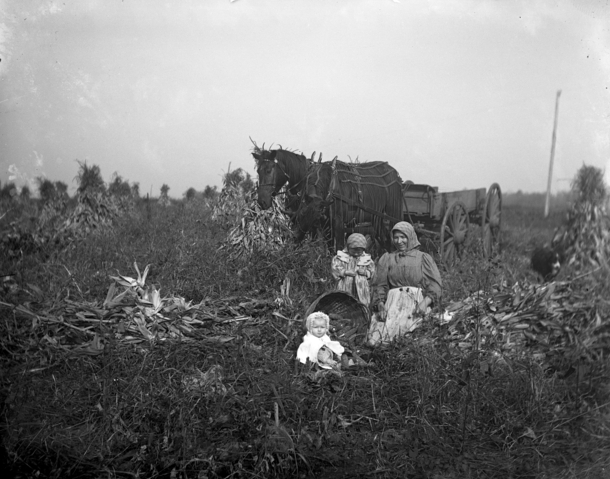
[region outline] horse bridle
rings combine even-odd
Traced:
[[[277,167],[287,179],[283,182],[285,183],[290,180],[290,176],[289,176],[280,162],[276,159],[272,160],[262,160],[265,161],[273,161]],[[301,180],[294,185],[291,189],[298,187],[303,181],[307,179],[307,173]],[[276,184],[274,183],[266,183],[264,184],[259,184],[259,187],[271,186],[275,188]],[[275,191],[272,194],[273,197],[279,194],[285,194],[285,192]],[[275,174],[275,167],[274,169],[274,176]]]
[[[262,160],[266,162],[269,161],[273,161],[275,164],[280,170],[284,175],[286,178],[285,183],[289,178],[285,171],[281,166],[277,160],[278,159],[273,159],[275,160]],[[275,182],[271,182],[273,183],[269,183],[259,184],[259,187],[271,187],[275,190],[276,185]],[[273,197],[274,197],[280,192],[278,191],[273,191],[271,195]],[[274,166],[273,171],[272,178],[275,178],[276,172],[276,170]]]

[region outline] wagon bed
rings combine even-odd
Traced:
[[[483,253],[486,257],[490,257],[499,249],[502,199],[500,186],[496,183],[492,184],[488,190],[483,188],[450,192],[439,192],[438,188],[429,185],[406,182],[403,186],[403,219],[413,224],[420,235],[425,234],[439,236],[439,254],[442,261],[446,266],[452,266],[465,244],[469,226],[471,221],[481,225]]]

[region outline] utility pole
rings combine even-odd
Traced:
[[[552,142],[549,169],[547,188],[546,198],[545,205],[544,217],[547,218],[549,214],[550,200],[552,182],[552,178],[554,158],[555,147],[556,139],[556,133],[558,118],[558,111],[559,99],[561,94],[561,90],[558,90],[556,96],[555,111],[554,120],[554,124],[552,136]]]

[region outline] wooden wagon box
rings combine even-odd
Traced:
[[[403,210],[405,215],[408,213],[412,215],[421,216],[427,216],[430,220],[437,221],[442,220],[449,206],[457,201],[463,202],[469,214],[478,214],[484,210],[486,201],[486,189],[484,188],[451,192],[438,192],[438,187],[432,187],[428,185],[414,184],[408,184],[403,187]]]
[[[465,243],[470,221],[481,225],[483,253],[488,258],[492,256],[494,250],[499,251],[499,237],[501,218],[501,189],[497,183],[492,184],[489,190],[482,188],[449,192],[439,192],[437,187],[433,187],[429,185],[407,182],[402,185],[403,219],[412,223],[419,235],[439,236],[438,252],[442,262],[446,265],[453,264]]]

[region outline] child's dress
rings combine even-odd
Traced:
[[[375,273],[375,265],[370,255],[365,253],[358,257],[354,257],[350,255],[345,251],[338,251],[336,256],[332,259],[331,269],[333,277],[338,280],[337,287],[338,290],[347,292],[357,297],[359,301],[369,307],[371,299],[371,295],[369,282]],[[356,272],[356,276],[346,276],[345,271],[352,271]],[[358,274],[359,269],[365,270],[365,275]]]
[[[314,363],[325,369],[332,369],[331,361],[326,360],[320,361],[318,352],[319,353],[321,348],[325,347],[340,358],[344,351],[344,349],[338,341],[332,341],[327,334],[319,338],[308,332],[303,338],[303,341],[299,347],[297,353],[297,357],[301,363],[306,363],[308,359],[312,363]],[[322,355],[324,358],[326,355]]]

